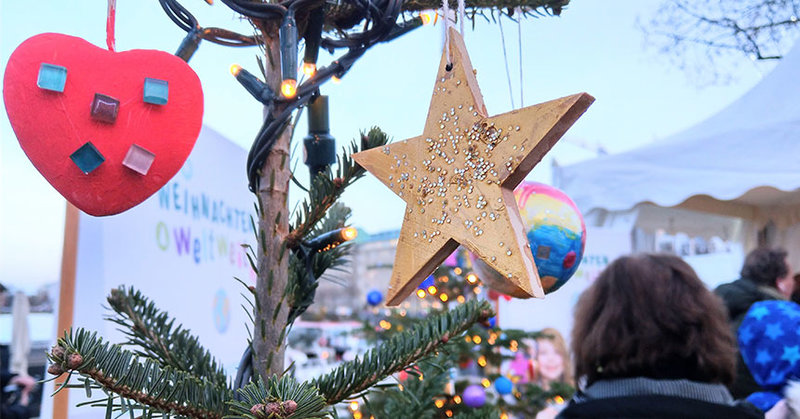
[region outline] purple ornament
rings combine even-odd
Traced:
[[[474,408],[478,408],[484,405],[486,398],[486,394],[484,388],[480,385],[470,385],[464,390],[462,398],[465,405]]]

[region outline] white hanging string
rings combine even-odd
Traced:
[[[458,18],[460,25],[460,32],[463,39],[465,35],[464,25],[465,19],[465,0],[458,0]]]
[[[450,20],[450,11],[449,7],[448,0],[442,0],[442,9],[444,17],[444,26],[443,24],[444,32],[444,38],[445,50],[447,59],[447,63],[450,67],[452,64],[449,41],[449,29],[452,24]]]
[[[508,86],[509,90],[509,95],[511,103],[512,109],[516,109],[514,103],[513,92],[507,54],[503,28],[502,21],[503,16],[501,12],[498,18],[498,25],[500,29],[502,47],[503,51],[505,67],[507,75]]]
[[[522,37],[522,32],[521,23],[522,17],[521,12],[521,8],[517,6],[516,11],[518,31],[518,39],[519,61],[520,90],[520,108],[524,107],[524,97],[523,90],[524,86],[523,69]]]

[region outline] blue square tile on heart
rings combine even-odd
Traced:
[[[152,78],[145,78],[143,93],[143,98],[144,102],[159,105],[165,105],[168,101],[168,82],[163,80]]]
[[[64,67],[46,63],[42,63],[40,66],[37,82],[37,86],[42,89],[58,92],[63,92],[67,76],[67,69]]]
[[[84,174],[88,174],[96,169],[106,160],[103,156],[91,142],[87,142],[69,156],[72,160]]]

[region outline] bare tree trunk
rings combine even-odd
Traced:
[[[291,175],[289,161],[290,140],[293,126],[288,126],[276,141],[267,158],[261,174],[259,188],[257,192],[263,205],[263,212],[257,224],[265,238],[259,243],[257,290],[258,305],[261,310],[256,315],[256,320],[253,345],[255,370],[265,378],[275,374],[281,374],[284,370],[285,337],[283,331],[287,323],[289,308],[284,293],[287,283],[290,251],[285,247],[285,240],[289,232],[288,215],[288,189]],[[267,54],[265,61],[266,82],[278,95],[280,91],[280,49],[277,22],[257,22],[265,43]],[[282,110],[278,108],[272,112],[278,113]]]

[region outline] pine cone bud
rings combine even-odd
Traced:
[[[48,367],[47,372],[55,376],[59,376],[64,373],[64,371],[60,364],[52,364]]]
[[[449,342],[449,333],[445,333],[445,335],[444,333],[441,339],[441,342],[445,344]]]
[[[282,402],[281,405],[283,412],[286,417],[290,416],[296,411],[298,406],[296,402],[292,400],[289,400]]]
[[[71,370],[77,369],[83,362],[83,358],[80,354],[74,353],[75,354],[70,354],[67,358],[67,367]]]
[[[336,188],[340,188],[343,187],[344,183],[344,181],[342,178],[338,177],[337,177],[333,179],[333,184]]]
[[[265,405],[260,403],[251,407],[250,412],[252,414],[258,417],[264,417],[265,411]]]
[[[65,353],[65,349],[62,347],[58,345],[54,345],[51,349],[51,356],[55,358],[63,360]]]
[[[281,413],[280,404],[277,402],[271,402],[267,404],[266,405],[264,411],[266,415],[266,417],[274,417],[270,415],[273,415],[278,417],[282,417]]]

